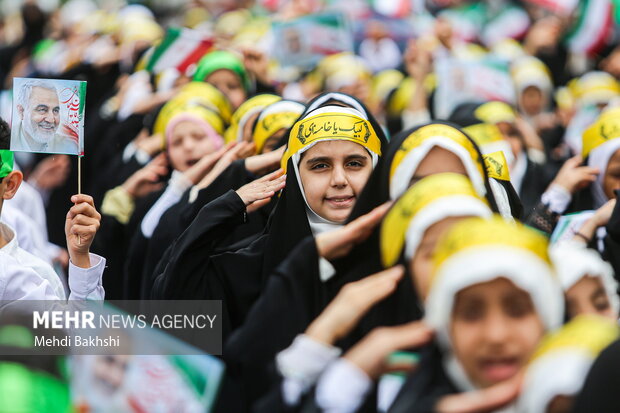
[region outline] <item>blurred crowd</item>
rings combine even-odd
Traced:
[[[620,185],[620,6],[617,0],[23,0],[2,0],[0,14],[0,300],[50,299],[221,300],[225,374],[213,412],[619,412],[619,340],[620,206],[615,205]],[[63,387],[68,377],[42,358],[15,360],[0,355],[0,411],[66,411],[81,404]],[[15,77],[86,81],[83,154],[73,157],[45,139],[63,123],[44,84],[31,82],[27,94],[12,89]],[[18,150],[10,144],[11,131],[19,130],[48,151]],[[128,399],[113,396],[118,384],[109,385],[109,411],[143,411]],[[10,390],[16,364],[30,375],[22,393]],[[0,349],[23,344],[0,326]]]

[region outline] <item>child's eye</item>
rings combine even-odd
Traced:
[[[601,312],[609,309],[610,305],[607,299],[603,298],[602,298],[595,300],[595,302],[593,304],[596,310]]]
[[[463,304],[455,308],[455,315],[463,321],[468,322],[473,322],[481,320],[484,316],[484,305],[478,300],[473,300]]]
[[[360,168],[364,166],[364,163],[360,161],[351,161],[346,164],[347,168],[348,167]]]
[[[329,167],[330,166],[325,163],[317,163],[312,166],[311,169],[312,170],[324,169]]]
[[[505,308],[506,312],[510,317],[517,318],[523,317],[529,314],[533,310],[531,301],[529,299],[521,297],[517,298],[509,299],[505,304]]]

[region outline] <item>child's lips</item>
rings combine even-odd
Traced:
[[[355,196],[351,195],[352,196],[338,196],[325,198],[329,205],[337,209],[349,208],[352,207],[355,200]]]
[[[493,383],[504,381],[514,376],[519,370],[520,366],[516,357],[506,357],[504,358],[488,359],[478,362],[483,375],[486,380]]]

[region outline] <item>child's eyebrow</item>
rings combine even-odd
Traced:
[[[361,154],[351,154],[346,157],[346,160],[357,159],[364,160],[368,158],[368,156]]]
[[[319,156],[317,157],[311,158],[306,160],[306,163],[325,162],[328,162],[332,160],[332,158],[328,156]]]

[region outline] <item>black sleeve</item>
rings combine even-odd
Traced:
[[[546,204],[539,202],[526,217],[524,223],[550,236],[553,232],[559,220],[560,215],[550,210]]]
[[[257,302],[252,307],[243,325],[235,331],[225,345],[225,353],[228,359],[244,364],[266,364],[273,360],[276,354],[290,345],[296,335],[302,333],[316,315],[312,309],[317,308],[317,303],[321,298],[321,293],[317,288],[317,283],[313,281],[319,278],[318,262],[319,258],[314,238],[310,236],[303,240],[276,269],[268,279],[266,286]],[[266,326],[274,326],[269,333],[269,340],[264,340]]]
[[[616,279],[620,278],[620,203],[616,203],[614,209],[606,227],[606,235],[604,239],[604,250],[603,257],[612,265]],[[616,199],[620,194],[620,189],[615,191]]]
[[[241,387],[245,389],[246,397],[250,405],[268,392],[277,377],[273,362],[278,352],[288,347],[297,335],[303,332],[321,309],[315,302],[321,301],[321,292],[317,289],[318,269],[318,255],[313,237],[306,237],[289,255],[268,278],[259,298],[252,306],[240,327],[235,329],[224,344],[224,357],[227,363],[227,372],[237,378]]]
[[[156,277],[152,293],[152,299],[165,299],[186,298],[188,292],[193,294],[198,286],[192,284],[201,278],[194,276],[205,269],[210,256],[209,252],[213,247],[214,242],[229,232],[230,228],[245,222],[246,211],[244,204],[235,191],[231,190],[222,196],[204,206],[194,221],[181,235],[170,248],[172,249],[169,254],[170,261],[166,263],[164,271]]]

